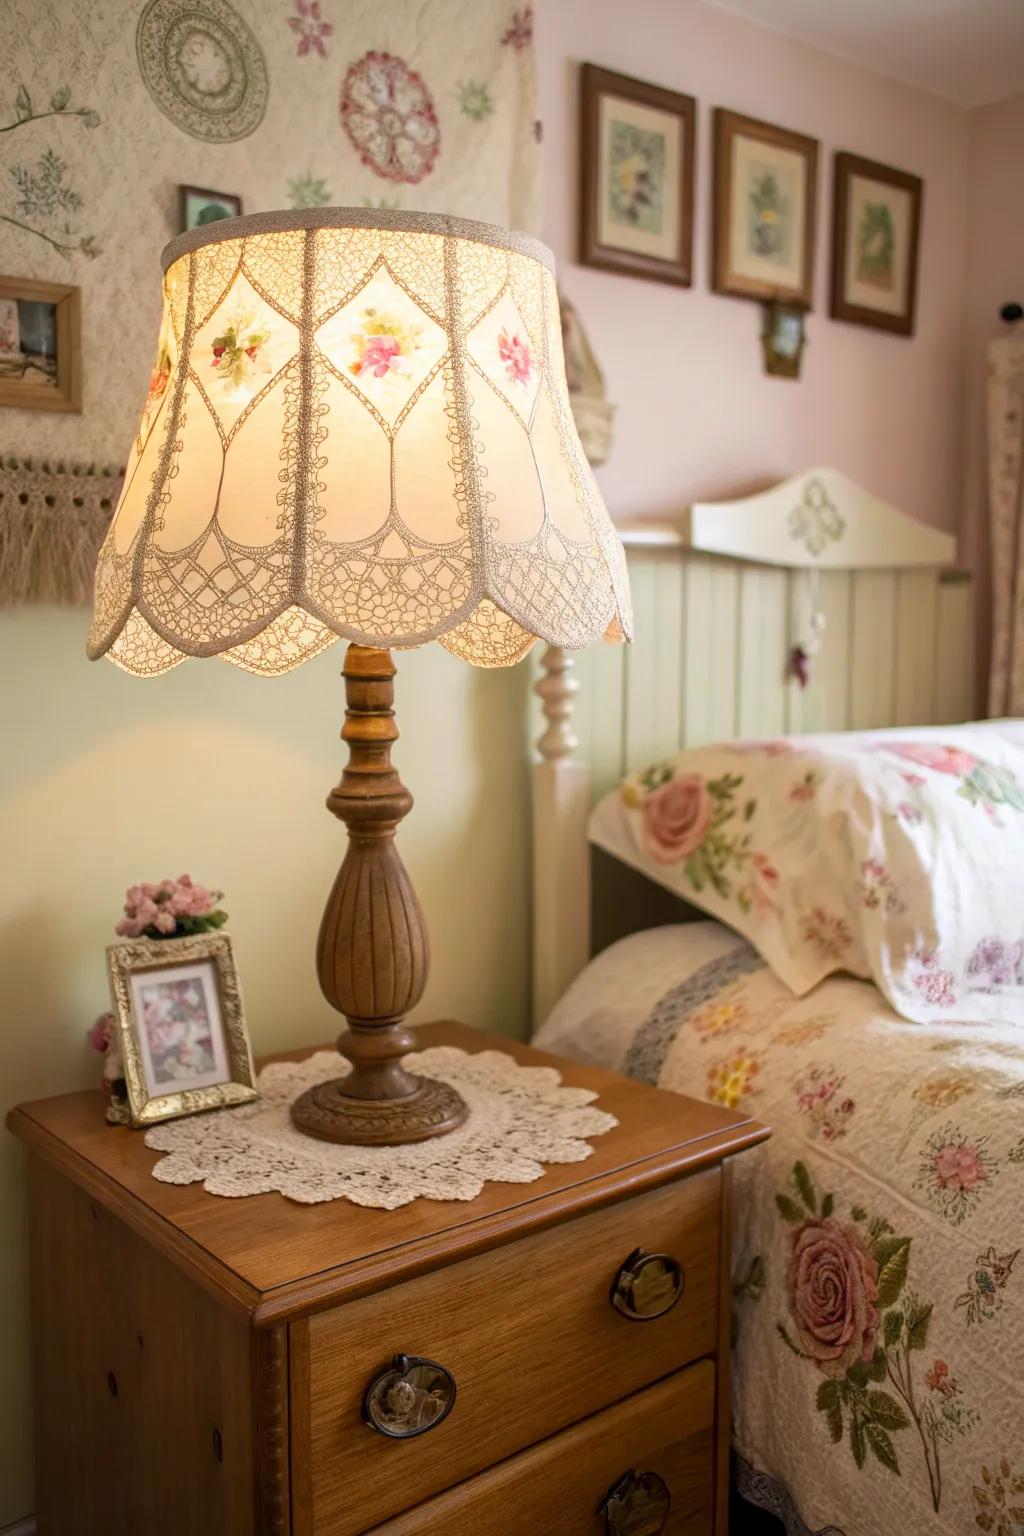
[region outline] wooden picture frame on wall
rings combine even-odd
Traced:
[[[716,108],[714,120],[714,182],[712,288],[723,295],[812,307],[817,195],[818,140],[723,108]]]
[[[0,407],[80,413],[82,406],[81,328],[80,288],[20,277],[0,276]]]
[[[834,162],[831,317],[909,337],[914,333],[918,279],[920,232],[924,182],[919,176],[846,152],[837,152]]]
[[[687,287],[692,284],[696,105],[695,98],[589,64],[581,66],[580,169],[580,260],[584,265]]]

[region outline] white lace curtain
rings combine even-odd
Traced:
[[[991,342],[989,352],[988,419],[992,589],[992,646],[988,704],[990,717],[1024,716],[1024,321],[1010,333]]]

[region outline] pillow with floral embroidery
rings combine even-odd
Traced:
[[[768,742],[740,741],[685,751],[632,775],[594,809],[588,834],[593,843],[744,935],[798,996],[836,970],[871,979],[896,1010],[909,1020],[1024,1020],[1024,722],[1003,721],[972,725],[797,737]]]

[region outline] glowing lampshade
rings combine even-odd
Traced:
[[[342,636],[370,648],[411,647],[436,638],[453,653],[482,666],[506,665],[521,658],[537,638],[568,647],[630,633],[629,592],[622,552],[577,437],[567,395],[552,256],[534,239],[459,219],[387,210],[317,209],[260,215],[204,226],[173,240],[164,253],[164,302],[159,348],[121,499],[99,560],[90,650],[137,674],[158,674],[189,656],[217,656],[265,675],[288,670]]]

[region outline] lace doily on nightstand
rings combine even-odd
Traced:
[[[473,1054],[445,1045],[410,1055],[405,1063],[412,1071],[444,1080],[457,1089],[470,1108],[465,1125],[438,1139],[402,1147],[378,1148],[334,1145],[307,1137],[292,1127],[289,1104],[311,1085],[342,1075],[348,1066],[335,1052],[321,1051],[302,1061],[270,1063],[259,1076],[260,1099],[250,1104],[157,1125],[146,1132],[145,1145],[168,1154],[153,1167],[154,1178],[174,1185],[201,1182],[210,1194],[233,1197],[276,1191],[295,1201],[310,1204],[343,1198],[363,1206],[394,1209],[421,1197],[442,1201],[474,1199],[486,1182],[529,1183],[543,1175],[543,1165],[583,1162],[593,1151],[586,1138],[605,1133],[617,1125],[615,1117],[589,1106],[598,1095],[586,1089],[563,1086],[555,1068],[522,1066],[503,1052],[488,1050]]]

